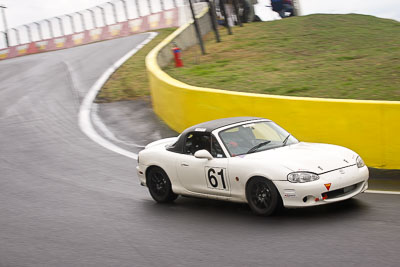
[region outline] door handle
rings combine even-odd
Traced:
[[[184,162],[183,163],[182,161],[181,166],[188,167],[190,165],[188,163]]]

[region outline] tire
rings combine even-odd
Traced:
[[[259,215],[264,216],[268,216],[274,213],[281,205],[281,199],[278,191],[274,185],[271,181],[265,178],[261,177],[253,177],[248,183],[246,187],[246,197],[249,205],[253,212]]]
[[[171,184],[170,180],[168,176],[162,168],[156,167],[152,167],[149,171],[147,175],[147,186],[149,190],[150,194],[155,201],[159,203],[167,203],[173,201],[179,196],[173,193]]]

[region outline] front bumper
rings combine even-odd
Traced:
[[[320,179],[316,181],[304,183],[292,183],[288,181],[273,181],[281,195],[285,207],[304,207],[321,205],[344,200],[354,197],[354,196],[363,192],[368,189],[368,182],[369,174],[367,166],[360,168],[354,165],[352,166],[340,169],[319,175]]]

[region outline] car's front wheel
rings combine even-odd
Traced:
[[[173,201],[179,196],[173,193],[171,184],[170,180],[168,176],[162,168],[156,167],[152,167],[149,171],[147,175],[147,185],[149,189],[150,194],[154,200],[160,203],[165,203]]]
[[[246,196],[248,204],[255,214],[260,215],[267,216],[274,213],[280,205],[280,199],[279,192],[271,181],[265,178],[261,177],[253,177],[248,183],[246,187]]]

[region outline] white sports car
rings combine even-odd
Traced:
[[[346,148],[334,145],[299,142],[298,140],[271,120],[251,117],[235,117],[206,122],[188,128],[177,137],[164,139],[151,143],[139,153],[137,171],[141,184],[147,186],[153,199],[158,202],[169,202],[175,200],[178,195],[224,200],[247,203],[257,215],[271,215],[279,206],[292,207],[305,207],[330,203],[345,200],[365,191],[368,187],[369,172],[360,156]]]

